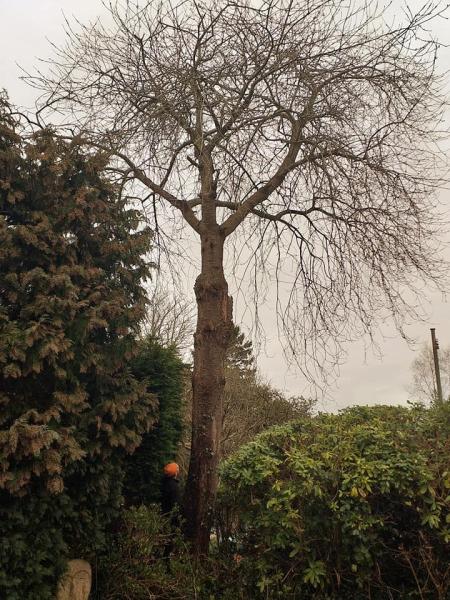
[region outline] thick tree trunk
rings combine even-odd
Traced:
[[[198,312],[197,325],[194,341],[193,400],[191,457],[185,495],[185,513],[187,521],[187,536],[192,542],[194,551],[197,555],[206,554],[208,550],[211,521],[211,511],[215,498],[217,486],[217,470],[220,447],[223,405],[222,400],[225,381],[224,374],[224,361],[232,327],[232,301],[228,294],[228,287],[223,270],[223,248],[224,240],[216,226],[201,234],[202,270],[195,283],[195,291]]]

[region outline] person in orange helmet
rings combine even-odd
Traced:
[[[174,462],[170,462],[164,466],[163,470],[164,474],[162,482],[161,493],[161,503],[162,513],[166,515],[170,514],[180,505],[179,474],[179,468],[178,464]]]
[[[171,529],[174,530],[179,526],[180,499],[179,480],[179,468],[178,464],[174,462],[170,462],[164,466],[163,472],[164,474],[161,489],[161,507],[163,515],[170,517]],[[173,549],[173,540],[171,535],[164,547],[163,557],[168,560]],[[170,563],[168,563],[168,568],[170,572]]]

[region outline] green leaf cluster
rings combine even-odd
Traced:
[[[165,518],[156,505],[146,506],[142,505],[125,511],[121,529],[115,543],[101,560],[98,586],[94,593],[94,597],[103,600],[142,600],[152,598],[163,600],[181,599],[190,600],[198,597],[201,584],[180,531],[172,531],[169,519]],[[168,559],[164,557],[164,548],[169,542],[173,548],[169,568]]]
[[[223,465],[218,513],[223,543],[232,540],[234,549],[242,555],[242,585],[247,587],[249,597],[281,598],[447,598],[450,591],[449,571],[450,557],[450,409],[430,410],[417,406],[412,408],[388,407],[359,407],[346,410],[337,415],[324,414],[272,428],[242,448]]]

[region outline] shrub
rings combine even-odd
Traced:
[[[64,573],[66,558],[82,557],[94,564],[97,556],[108,549],[110,538],[110,530],[118,518],[122,504],[121,485],[123,470],[117,462],[110,460],[102,464],[94,460],[84,460],[64,472],[65,487],[63,492],[51,496],[43,482],[34,482],[33,493],[20,498],[0,490],[0,597],[9,600],[53,600],[56,581]]]
[[[171,532],[169,520],[161,515],[158,505],[142,506],[133,507],[124,512],[122,525],[116,539],[116,543],[112,546],[108,556],[105,556],[100,566],[100,578],[95,597],[102,600],[146,600],[150,598],[161,600],[190,600],[199,597],[202,585],[198,570],[192,561],[185,543],[179,531]],[[173,554],[169,562],[164,556],[164,547],[170,541],[173,546]]]
[[[99,566],[98,585],[92,596],[94,600],[249,600],[245,590],[240,589],[240,583],[237,577],[239,565],[232,557],[218,553],[216,545],[212,544],[210,556],[204,557],[199,561],[193,558],[186,543],[179,530],[171,531],[170,520],[162,515],[157,505],[139,506],[124,511],[122,525],[108,555],[103,556]],[[164,547],[170,540],[172,548],[170,559],[164,557]]]
[[[370,598],[374,599],[397,598],[447,598],[450,590],[450,477],[448,459],[450,452],[450,410],[448,406],[438,413],[421,408],[359,407],[346,410],[338,415],[323,415],[272,428],[245,446],[223,465],[219,505],[222,547],[226,548],[231,539],[241,556],[241,583],[251,598]]]

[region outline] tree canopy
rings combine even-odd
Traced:
[[[242,223],[246,231],[232,237],[240,253],[244,246],[257,262],[255,278],[280,274],[293,285],[289,299],[280,298],[280,322],[285,332],[287,345],[304,368],[313,356],[322,365],[327,355],[332,363],[343,340],[375,325],[374,317],[386,308],[394,312],[398,325],[414,308],[406,290],[414,292],[417,277],[438,281],[443,273],[435,252],[438,221],[433,191],[438,184],[439,156],[434,151],[444,104],[435,58],[439,44],[425,34],[426,24],[440,12],[429,5],[395,23],[376,4],[343,3],[337,0],[290,3],[272,0],[257,7],[249,3],[221,2],[211,5],[193,2],[176,4],[142,2],[112,3],[110,24],[99,23],[69,29],[66,45],[52,58],[49,69],[28,79],[43,93],[39,106],[50,121],[55,107],[66,116],[66,123],[82,137],[115,150],[124,177],[141,182],[148,195],[148,217],[152,219],[153,206],[160,217],[154,224],[169,238],[172,222],[177,229],[183,219],[198,233],[205,228],[209,204],[225,238]]]
[[[149,230],[138,231],[139,215],[125,208],[125,201],[117,199],[111,186],[100,173],[106,162],[101,155],[84,153],[79,146],[58,141],[49,131],[41,132],[28,142],[19,136],[7,114],[7,107],[2,101],[0,187],[0,296],[1,438],[2,456],[0,485],[13,493],[21,492],[34,476],[48,475],[48,485],[56,491],[63,485],[60,475],[64,465],[89,453],[108,453],[108,449],[120,446],[132,450],[140,442],[135,430],[139,422],[144,430],[153,402],[143,387],[130,376],[124,362],[133,354],[135,334],[145,311],[145,292],[140,283],[149,273],[145,255],[149,248]],[[84,438],[92,426],[97,433]]]

